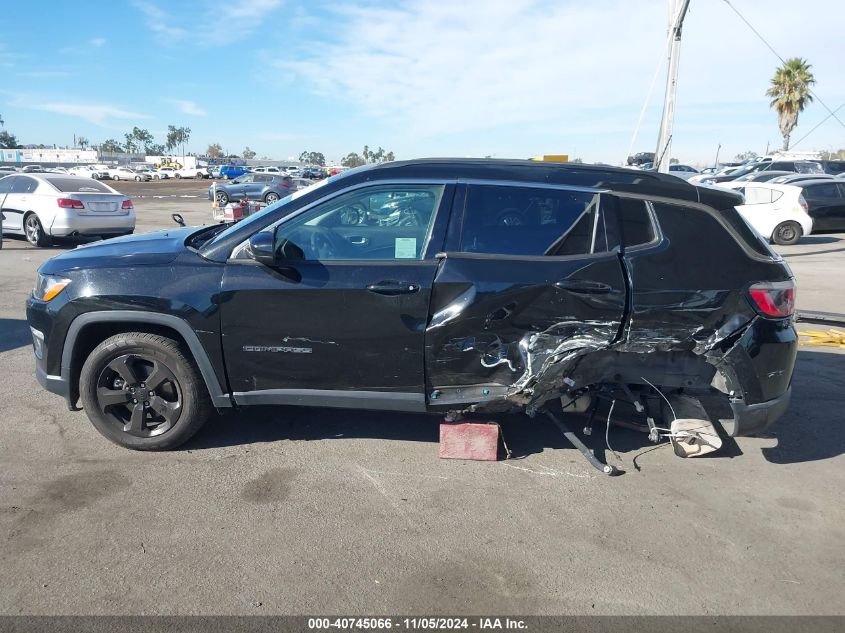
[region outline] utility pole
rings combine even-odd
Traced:
[[[658,172],[668,173],[671,157],[672,132],[681,40],[683,22],[691,0],[669,0],[669,35],[671,39],[665,96],[660,128],[655,156],[655,167]]]
[[[719,155],[721,147],[721,146],[720,142],[717,147],[716,158],[715,157],[714,167],[718,168],[719,162]]]

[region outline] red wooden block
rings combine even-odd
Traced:
[[[491,461],[496,461],[498,456],[499,425],[480,422],[462,422],[460,423],[440,423],[440,435],[439,458],[444,459],[457,459]]]

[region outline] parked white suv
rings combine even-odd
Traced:
[[[737,211],[766,239],[776,244],[787,245],[796,243],[802,235],[809,235],[813,228],[813,221],[807,212],[808,206],[802,194],[802,189],[798,186],[751,182],[726,182],[719,185],[723,187],[732,189],[745,195],[745,204],[736,207]]]
[[[87,177],[46,173],[42,174],[16,174],[0,178],[0,210],[3,215],[2,230],[4,234],[23,234],[31,244],[38,246],[49,246],[52,236],[87,235],[111,236],[131,234],[135,228],[135,215],[131,199],[102,183]]]

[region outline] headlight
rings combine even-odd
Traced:
[[[51,300],[61,292],[71,281],[63,278],[51,275],[43,275],[39,273],[33,293],[34,298],[40,300],[47,302]]]

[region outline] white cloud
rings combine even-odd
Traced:
[[[206,116],[207,112],[198,106],[195,102],[188,100],[178,100],[174,99],[168,101],[179,108],[180,112],[188,115],[197,116]]]
[[[105,45],[107,41],[105,38],[99,37],[88,40],[89,45],[96,48],[99,48]]]
[[[498,0],[466,0],[458,4],[430,0],[402,0],[389,7],[339,5],[331,22],[335,27],[319,41],[301,42],[298,50],[309,51],[297,59],[276,62],[278,68],[293,73],[315,93],[334,102],[341,100],[374,120],[386,123],[394,135],[413,147],[432,139],[454,148],[453,136],[466,135],[468,144],[492,148],[518,147],[517,156],[530,151],[572,151],[575,144],[596,159],[618,160],[626,150],[657,62],[665,55],[666,1],[608,0],[602,3]],[[723,2],[694,3],[685,25],[675,129],[675,149],[703,156],[716,141],[765,144],[763,125],[774,141],[778,132],[764,92],[778,61]],[[834,108],[845,98],[845,84],[839,65],[845,51],[840,33],[841,20],[819,20],[819,15],[843,15],[841,0],[818,0],[811,11],[804,11],[790,0],[735,0],[735,4],[784,56],[799,54],[812,60],[819,80],[817,91]],[[636,149],[652,149],[664,84],[660,76]],[[802,122],[826,113],[815,106],[802,116]],[[831,130],[845,145],[841,128]],[[521,140],[500,141],[504,133]]]
[[[134,121],[153,118],[149,115],[130,111],[105,103],[42,102],[33,96],[21,96],[13,100],[11,106],[55,113],[79,118],[97,125],[103,125],[112,120],[125,120]]]
[[[212,45],[221,46],[244,38],[262,26],[265,19],[269,17],[270,13],[281,7],[284,0],[217,0],[213,2],[204,2],[198,18],[193,10],[186,16],[178,16],[165,10],[151,0],[133,0],[133,5],[145,15],[147,25],[164,43],[173,44],[188,42],[204,46]]]

